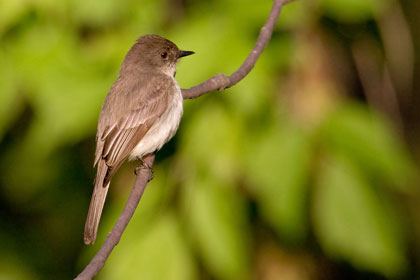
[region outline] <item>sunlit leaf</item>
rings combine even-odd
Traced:
[[[311,152],[307,136],[297,128],[289,124],[282,127],[274,127],[262,135],[260,140],[254,142],[254,149],[249,153],[248,158],[249,166],[247,170],[251,171],[248,175],[252,180],[252,190],[256,195],[260,207],[264,216],[269,222],[278,232],[281,236],[291,241],[301,241],[305,235],[307,223],[306,220],[306,206],[307,191],[306,184],[308,180],[309,164],[311,156]]]
[[[21,98],[19,98],[18,91],[15,87],[16,79],[15,75],[16,75],[14,67],[9,58],[0,49],[0,61],[2,61],[2,67],[0,67],[0,104],[2,104],[0,107],[0,142],[8,124],[13,120],[16,115],[20,110],[19,102]]]
[[[6,255],[0,255],[0,279],[9,280],[32,280],[41,279],[34,274],[34,273],[29,270],[27,265],[17,259],[18,258],[7,253],[7,257]]]
[[[353,104],[338,108],[334,114],[330,115],[320,133],[320,139],[326,149],[338,152],[353,160],[373,181],[380,182],[384,185],[392,187],[397,187],[401,190],[409,190],[413,183],[415,174],[414,163],[410,158],[406,149],[390,128],[389,124],[385,122],[383,118],[361,106],[357,106]]]
[[[104,279],[156,279],[183,280],[196,279],[196,268],[186,242],[183,238],[178,221],[172,214],[163,214],[146,229],[140,234],[134,235],[128,240],[119,243],[118,250],[115,251],[108,261],[104,271],[99,275]]]
[[[248,227],[245,221],[245,209],[242,199],[228,187],[221,182],[208,177],[207,179],[200,177],[200,180],[191,178],[189,182],[185,185],[184,204],[184,211],[188,222],[191,238],[196,242],[198,251],[203,259],[205,266],[209,270],[219,279],[248,279],[249,272]]]
[[[101,103],[111,83],[110,81],[105,81],[100,73],[95,73],[95,68],[87,68],[87,63],[82,61],[81,56],[73,49],[76,45],[71,36],[52,26],[39,26],[30,30],[26,36],[17,41],[15,47],[9,51],[24,81],[22,86],[35,111],[35,118],[28,135],[23,145],[35,145],[39,148],[32,152],[41,155],[45,155],[58,145],[68,142],[76,141],[91,131],[97,119]],[[43,40],[39,40],[39,36],[43,36]],[[92,110],[93,105],[98,109]]]
[[[378,272],[388,276],[397,276],[406,269],[407,263],[404,253],[403,242],[399,224],[396,220],[395,214],[391,211],[386,199],[376,193],[373,187],[367,183],[354,165],[340,157],[333,157],[325,161],[319,171],[318,181],[314,194],[314,216],[315,231],[324,250],[334,258],[343,259],[359,268]]]
[[[183,143],[180,147],[180,151],[186,155],[192,160],[201,166],[205,166],[212,171],[215,176],[226,178],[227,180],[232,179],[232,174],[234,174],[239,163],[242,142],[241,138],[242,134],[240,119],[235,118],[220,105],[209,101],[206,105],[201,108],[199,112],[196,112],[193,119],[183,129]]]
[[[16,23],[18,18],[23,14],[27,7],[26,2],[25,0],[21,0],[9,1],[2,0],[1,2],[0,0],[0,34],[1,34],[9,27],[13,24]]]
[[[311,19],[307,16],[309,12],[310,13],[309,9],[311,9],[311,7],[307,5],[305,5],[305,3],[301,1],[295,1],[292,3],[290,3],[283,7],[282,10],[281,15],[278,20],[278,25],[281,26],[292,26],[299,25],[303,23],[305,23],[306,20]]]
[[[98,0],[88,0],[84,1],[70,1],[71,5],[70,4],[72,14],[77,22],[82,22],[90,24],[98,25],[102,25],[117,19],[121,16],[123,12],[125,7],[127,7],[127,1],[116,1],[106,0],[102,1]]]
[[[374,16],[375,12],[379,12],[384,9],[388,2],[384,0],[321,0],[320,3],[321,7],[325,9],[326,13],[330,16],[335,18],[340,21],[349,22],[353,22],[366,21]]]

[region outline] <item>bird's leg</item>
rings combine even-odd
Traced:
[[[134,174],[135,173],[137,176],[141,171],[142,170],[147,170],[149,174],[148,182],[149,181],[151,181],[154,177],[154,171],[152,167],[145,160],[148,156],[144,157],[146,158],[139,158],[140,162],[141,160],[141,165],[135,168]]]

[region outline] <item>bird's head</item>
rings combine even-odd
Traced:
[[[172,42],[158,35],[144,35],[139,38],[128,53],[123,63],[123,68],[130,69],[139,69],[142,71],[158,71],[172,76],[175,74],[177,61],[182,57],[194,54],[194,52],[181,50]]]

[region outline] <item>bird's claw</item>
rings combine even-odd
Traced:
[[[142,164],[139,166],[135,168],[134,172],[136,176],[140,174],[141,170],[147,170],[149,174],[148,182],[152,180],[154,177],[154,171],[152,167],[148,165],[145,161],[142,160]]]

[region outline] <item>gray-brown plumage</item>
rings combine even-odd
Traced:
[[[146,35],[139,38],[127,54],[122,64],[118,78],[111,88],[104,102],[99,118],[96,139],[97,143],[95,157],[95,163],[98,167],[90,206],[85,227],[84,240],[86,244],[94,243],[101,215],[111,178],[127,158],[134,159],[139,159],[160,149],[176,133],[183,110],[181,90],[174,78],[176,64],[180,57],[189,55],[193,52],[179,50],[177,46],[168,40],[156,35]]]

